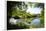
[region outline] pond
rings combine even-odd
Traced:
[[[40,18],[34,18],[31,23],[32,27],[33,26],[39,27],[40,25]]]
[[[26,24],[27,25],[36,25],[36,26],[40,25],[40,19],[38,18],[34,18],[30,23],[24,22],[24,19],[18,19],[10,18],[9,23],[14,24],[16,24],[18,22],[22,22]]]

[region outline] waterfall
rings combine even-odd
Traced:
[[[35,4],[34,5],[33,3],[31,8],[34,8]]]
[[[38,7],[34,7],[35,5],[33,2],[30,7],[30,3],[27,7],[28,9],[26,11],[27,13],[34,14],[40,14],[42,9],[43,8]]]

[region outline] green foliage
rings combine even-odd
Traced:
[[[25,24],[23,23],[25,22],[19,22],[21,23],[17,23],[16,25],[21,28],[25,29],[29,28],[29,26]]]
[[[9,7],[10,9],[8,9],[8,16],[15,16],[21,18],[19,19],[24,19],[24,21],[16,24],[15,26],[19,27],[20,28],[25,28],[23,29],[28,28],[32,27],[25,24],[22,22],[25,22],[30,23],[34,18],[35,17],[38,15],[28,13],[26,12],[27,8],[27,6],[24,2],[23,5],[21,3],[23,2],[19,3],[16,2],[16,4],[14,3],[7,3],[11,5]],[[41,23],[43,26],[44,24],[44,10],[42,10],[40,16],[39,15]],[[39,7],[43,8],[44,7],[43,4],[39,3],[41,4],[36,3],[35,2],[34,7]],[[29,3],[30,6],[32,6],[32,3]],[[24,8],[26,10],[23,10]],[[36,26],[32,26],[33,27],[34,27]],[[36,6],[36,4],[37,4],[37,5]],[[13,8],[13,6],[14,6],[14,7]],[[11,7],[12,8],[10,8],[10,7]],[[23,6],[23,9],[22,8]]]

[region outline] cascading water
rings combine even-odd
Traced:
[[[34,14],[40,14],[42,9],[43,8],[38,7],[34,7],[35,5],[36,4],[32,4],[32,6],[28,5],[27,9],[28,8],[26,11],[27,13]]]

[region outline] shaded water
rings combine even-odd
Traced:
[[[8,23],[15,24],[18,22],[22,22],[27,25],[36,25],[36,26],[40,25],[40,19],[38,18],[34,18],[30,23],[24,22],[24,19],[16,19],[12,18],[8,21],[10,22]]]
[[[40,18],[36,18],[32,20],[31,25],[36,27],[40,27]]]

